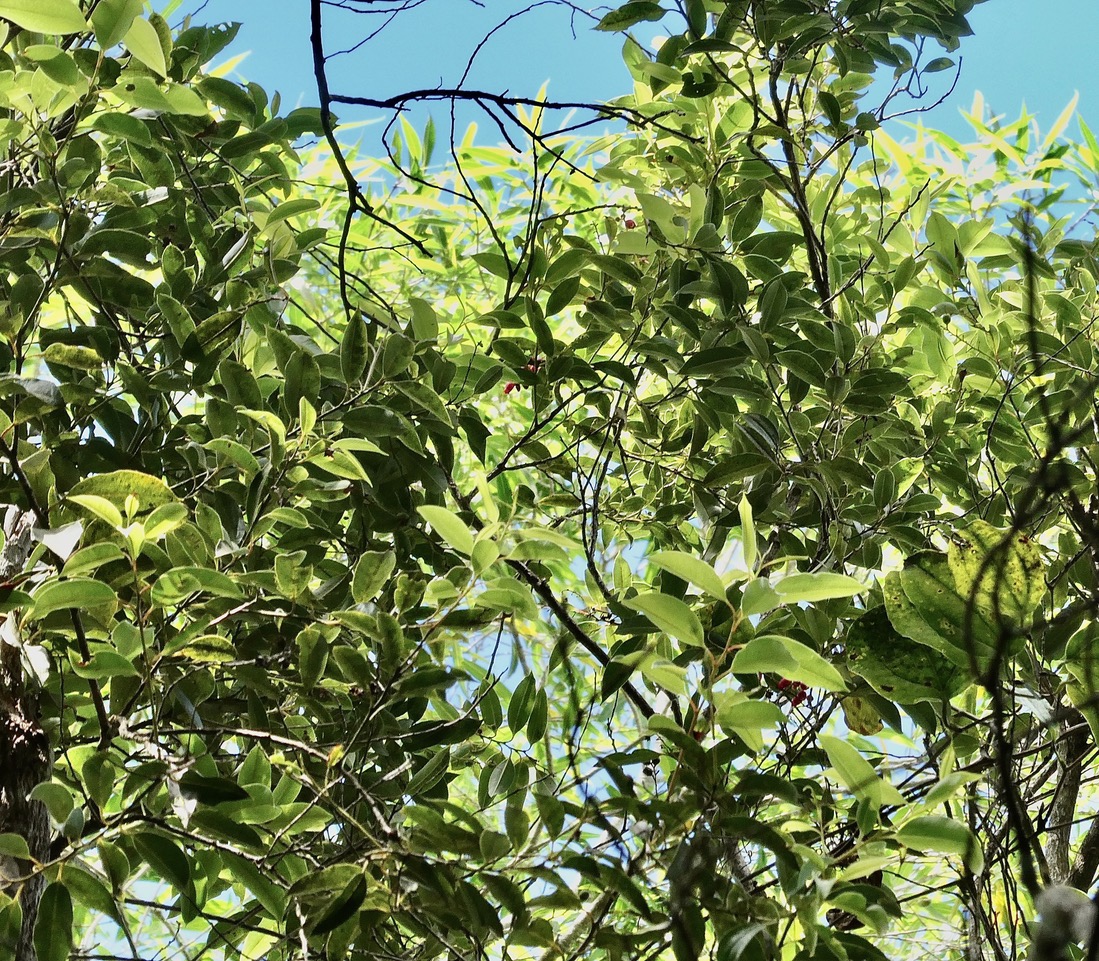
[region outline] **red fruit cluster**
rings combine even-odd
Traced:
[[[777,683],[777,687],[779,691],[784,691],[790,699],[792,706],[796,707],[806,700],[808,690],[807,685],[802,682],[781,678]]]
[[[525,367],[526,370],[536,373],[540,370],[542,363],[538,358],[532,358]],[[521,390],[523,386],[515,382],[506,382],[504,389],[504,394],[507,395],[516,390]]]

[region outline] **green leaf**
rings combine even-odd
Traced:
[[[410,328],[415,340],[433,342],[437,340],[439,332],[439,325],[435,310],[428,302],[420,298],[413,297],[408,300],[411,311]]]
[[[327,638],[317,627],[310,625],[297,634],[296,643],[299,649],[299,669],[304,687],[308,690],[314,687],[323,676],[328,663],[329,649]]]
[[[100,0],[91,15],[92,24],[100,49],[105,51],[121,42],[135,19],[141,14],[143,7],[143,0]]]
[[[306,551],[296,551],[289,553],[276,555],[274,561],[274,570],[277,589],[285,596],[291,598],[298,598],[307,592],[313,575],[313,569],[311,565],[305,563]]]
[[[197,593],[206,593],[221,597],[238,598],[242,596],[241,590],[232,579],[218,571],[202,567],[193,566],[175,568],[161,575],[153,585],[150,595],[151,601],[158,606],[165,607],[179,603],[191,595]]]
[[[507,719],[509,728],[516,733],[521,732],[526,725],[531,713],[533,706],[536,688],[536,682],[533,674],[529,673],[516,685],[508,704]]]
[[[642,0],[632,0],[632,1],[605,15],[595,29],[608,32],[617,32],[626,30],[638,23],[646,21],[654,22],[662,19],[666,12],[659,3]]]
[[[35,786],[29,793],[29,798],[43,803],[54,821],[58,823],[63,823],[73,809],[74,803],[72,794],[64,785],[51,781],[46,781]]]
[[[446,775],[450,764],[451,756],[449,747],[442,747],[435,751],[410,779],[404,790],[405,794],[414,799],[428,790]]]
[[[37,961],[68,961],[73,943],[73,910],[71,898],[68,890],[61,882],[55,881],[47,885],[40,900],[33,935],[33,940]]]
[[[53,343],[48,346],[42,355],[43,360],[52,366],[59,366],[86,371],[101,370],[103,366],[103,358],[93,349],[73,345],[58,343]]]
[[[138,831],[131,836],[137,851],[157,876],[171,884],[181,894],[186,893],[190,884],[191,872],[188,858],[175,842],[162,835],[147,831]]]
[[[165,646],[164,656],[175,656],[201,663],[224,663],[235,659],[237,654],[231,640],[220,635],[204,634],[197,637],[187,635]]]
[[[80,775],[88,794],[100,807],[104,807],[108,804],[115,781],[115,771],[110,759],[110,755],[104,751],[98,751],[86,759],[80,768]]]
[[[701,559],[689,554],[673,551],[656,551],[646,557],[649,562],[702,589],[712,596],[720,600],[725,600],[725,587],[713,567]]]
[[[836,669],[816,651],[790,638],[777,635],[761,635],[752,639],[738,652],[733,661],[732,670],[737,673],[774,673],[792,681],[798,681],[808,686],[835,692],[841,692],[847,690],[842,677]]]
[[[280,918],[286,910],[286,895],[282,887],[268,878],[256,864],[240,856],[230,852],[222,851],[220,857],[230,875],[241,882],[252,894],[263,908],[273,917]]]
[[[134,57],[161,77],[167,77],[167,66],[163,49],[157,32],[149,21],[140,17],[134,19],[122,42]]]
[[[536,693],[529,720],[527,724],[526,733],[529,743],[534,744],[541,740],[545,735],[548,724],[548,696],[543,688],[539,688]]]
[[[27,614],[27,619],[41,619],[58,610],[70,608],[83,609],[116,604],[117,600],[116,594],[107,584],[87,578],[76,578],[65,580],[51,580],[42,585],[33,595],[34,602]]]
[[[1035,540],[1017,532],[1000,530],[981,520],[974,520],[963,528],[951,532],[947,558],[958,594],[967,601],[971,596],[982,611],[1001,616],[1013,624],[1026,626],[1046,591],[1044,568],[1040,547]]]
[[[765,613],[781,605],[782,600],[771,586],[767,579],[759,576],[749,581],[743,588],[741,602],[741,611],[743,615],[750,616]]]
[[[18,834],[10,833],[4,833],[0,835],[0,855],[17,859],[30,860],[31,857],[27,843],[24,837]]]
[[[106,679],[113,677],[135,677],[141,674],[131,661],[116,651],[106,650],[101,650],[95,652],[86,663],[74,660],[72,664],[74,673],[83,678]],[[75,652],[70,652],[70,657],[75,657]]]
[[[82,507],[98,518],[104,521],[113,528],[118,529],[123,526],[124,520],[120,510],[110,501],[103,497],[89,494],[82,495],[78,494],[71,494],[67,496],[68,501]]]
[[[204,775],[192,769],[183,773],[179,780],[179,785],[184,796],[193,798],[205,805],[212,805],[249,799],[249,793],[234,781],[224,778]]]
[[[336,448],[332,448],[330,453],[310,457],[307,462],[316,465],[334,476],[350,480],[361,481],[370,481],[370,476],[359,460],[346,450]]]
[[[271,210],[267,215],[264,226],[265,231],[275,224],[282,222],[292,217],[315,210],[319,207],[319,202],[311,198],[296,198],[283,201]]]
[[[978,874],[983,870],[984,858],[980,843],[966,824],[943,815],[926,815],[916,817],[904,824],[897,832],[897,840],[907,847],[920,851],[930,851],[961,856],[968,870]]]
[[[848,632],[845,648],[850,669],[865,679],[880,693],[891,700],[904,704],[926,701],[949,701],[972,683],[967,672],[940,653],[901,635],[894,627],[884,607],[879,607],[867,612],[853,622]]]
[[[119,470],[86,478],[74,485],[68,496],[94,495],[106,499],[120,509],[124,509],[127,498],[132,495],[136,499],[139,511],[144,512],[178,499],[161,479],[133,470]]]
[[[311,931],[315,937],[332,931],[353,917],[365,900],[367,889],[366,875],[360,873],[357,878],[352,879],[343,890],[324,905],[317,914]]]
[[[122,922],[121,912],[113,896],[104,883],[97,877],[79,865],[69,862],[65,867],[61,880],[75,900],[86,907],[112,918],[118,923]]]
[[[142,120],[124,113],[106,112],[101,114],[97,114],[91,121],[92,128],[110,136],[114,137],[146,147],[152,147],[154,141],[147,124]]]
[[[996,654],[996,634],[979,606],[966,618],[967,601],[958,594],[946,556],[937,552],[925,551],[909,556],[901,572],[891,572],[881,584],[890,621],[901,634],[937,650],[959,666],[969,668],[971,652],[980,668]],[[966,634],[967,619],[971,632]],[[1023,640],[1019,636],[1016,645]]]
[[[356,603],[363,604],[374,600],[378,594],[389,580],[396,566],[396,556],[393,550],[382,552],[364,552],[356,565],[351,587],[353,597]]]
[[[87,31],[89,27],[77,4],[72,0],[0,0],[0,17],[7,19],[29,31],[55,35],[63,35]]]
[[[681,600],[658,592],[646,592],[624,602],[626,606],[643,614],[660,630],[685,644],[692,646],[702,646],[704,642],[702,626],[697,616],[691,608]]]
[[[644,677],[653,684],[664,689],[677,696],[684,697],[688,694],[686,669],[665,659],[647,655],[639,664],[639,670]]]
[[[780,579],[772,586],[784,603],[798,603],[819,601],[829,599],[851,597],[869,590],[868,586],[849,576],[830,572],[796,573]]]
[[[445,507],[434,505],[424,505],[417,508],[422,517],[426,520],[443,540],[456,551],[468,555],[472,553],[474,542],[474,536],[458,516]]]
[[[884,804],[905,804],[905,799],[893,785],[881,779],[867,760],[851,745],[845,741],[830,735],[820,735],[818,739],[827,754],[830,763],[846,786],[855,796],[870,801],[876,808]]]
[[[761,733],[764,728],[777,728],[783,724],[785,717],[782,709],[773,702],[753,699],[738,691],[723,691],[715,694],[716,720],[722,728],[738,735],[752,751],[758,753],[764,750],[766,745]]]
[[[741,522],[741,540],[745,567],[750,572],[754,572],[758,553],[757,540],[752,507],[746,495],[742,495],[738,507],[738,511]]]

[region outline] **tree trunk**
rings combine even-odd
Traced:
[[[38,721],[36,691],[27,690],[18,648],[0,639],[0,833],[13,833],[23,837],[35,862],[46,862],[49,853],[50,833],[47,811],[42,803],[29,801],[27,796],[34,786],[48,778],[51,767],[49,740]],[[45,879],[32,862],[3,858],[0,864],[0,888],[13,897],[18,895],[22,910],[22,926],[13,961],[34,961],[33,930]],[[6,539],[0,554],[0,581],[9,581],[22,571],[31,550],[31,530],[35,519],[32,513],[9,506],[2,522]]]

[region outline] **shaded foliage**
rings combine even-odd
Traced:
[[[112,956],[169,943],[184,957],[882,958],[913,955],[909,937],[948,957],[1014,956],[1038,883],[1094,883],[1099,833],[1074,829],[1092,798],[1097,479],[1093,363],[1097,266],[1080,191],[1094,191],[1099,146],[1083,124],[1078,145],[1018,123],[983,122],[970,146],[921,129],[902,146],[880,124],[939,70],[967,32],[967,3],[629,2],[597,23],[609,33],[657,23],[668,35],[656,51],[623,37],[634,92],[585,116],[630,121],[630,130],[582,140],[545,98],[434,90],[381,99],[328,90],[323,4],[312,3],[321,109],[281,113],[262,90],[201,72],[234,31],[187,25],[180,34],[125,0],[79,7],[53,0],[34,13],[0,2],[12,22],[0,69],[7,151],[0,231],[3,498],[34,521],[36,547],[6,590],[3,641],[53,753],[53,777],[32,792],[58,835],[46,860],[19,845],[27,826],[1,809],[0,849],[17,866],[0,907],[0,936],[15,945],[31,876],[45,878],[36,937],[40,959],[69,956]],[[440,164],[433,131],[394,115],[384,161],[340,152],[332,107],[445,98],[484,102],[512,142],[503,148],[455,137]],[[871,75],[885,68],[896,80],[884,103],[866,103]]]

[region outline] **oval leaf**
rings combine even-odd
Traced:
[[[33,604],[27,615],[28,619],[40,619],[55,611],[68,608],[76,608],[81,609],[116,603],[116,594],[107,584],[87,578],[75,578],[70,580],[50,581],[40,587],[33,596]]]
[[[697,616],[687,604],[677,598],[656,592],[648,592],[626,601],[624,605],[645,615],[657,628],[683,643],[693,646],[703,646],[703,629]]]
[[[821,735],[818,740],[826,753],[830,763],[845,785],[856,797],[863,798],[878,806],[885,804],[905,804],[905,799],[893,785],[881,779],[873,767],[858,751],[855,747],[840,739],[829,735]]]
[[[820,572],[816,573],[795,573],[781,579],[772,586],[785,603],[811,602],[829,599],[851,597],[869,590],[868,586],[849,576],[831,572]]]
[[[40,901],[33,934],[33,941],[38,961],[67,961],[72,947],[73,906],[69,892],[63,884],[55,881],[49,884],[44,891]]]
[[[713,567],[701,559],[689,554],[673,551],[657,551],[648,556],[649,562],[700,588],[712,596],[720,600],[725,600],[725,587]]]
[[[456,514],[444,507],[433,505],[425,505],[418,508],[419,513],[429,522],[434,530],[449,546],[463,554],[471,555],[474,544],[474,538],[471,532]]]
[[[74,0],[0,0],[0,16],[29,31],[60,35],[82,32],[88,29],[88,25]]]
[[[166,606],[177,603],[194,593],[205,593],[232,598],[238,598],[242,595],[239,587],[226,575],[212,569],[197,567],[179,567],[171,570],[160,576],[152,587],[151,600],[159,606]]]
[[[732,670],[736,673],[775,673],[791,681],[798,681],[808,686],[835,692],[841,692],[846,690],[842,677],[836,669],[818,653],[790,638],[777,635],[761,635],[748,642],[737,654],[733,661]]]
[[[927,815],[914,818],[899,829],[897,839],[907,847],[920,851],[930,851],[961,856],[970,871],[980,873],[983,868],[984,860],[978,841],[968,826],[961,822],[942,815]]]

